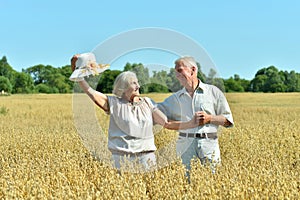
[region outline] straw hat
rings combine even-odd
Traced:
[[[98,64],[96,61],[95,55],[92,53],[82,53],[84,54],[80,54],[75,64],[75,69],[71,75],[69,79],[72,81],[79,81],[83,80],[84,77],[92,75],[98,75],[106,70],[110,67],[109,64]]]

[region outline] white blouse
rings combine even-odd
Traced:
[[[113,153],[136,153],[146,151],[153,151],[157,149],[154,143],[153,126],[153,122],[152,113],[157,109],[151,102],[150,98],[146,97],[142,98],[141,96],[139,102],[131,103],[125,100],[115,96],[108,96],[109,107],[110,121],[108,133],[108,149]]]

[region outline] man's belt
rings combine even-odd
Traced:
[[[204,139],[205,138],[214,139],[218,138],[218,136],[216,132],[212,133],[184,133],[180,132],[179,135],[179,136],[183,137],[196,138]]]
[[[128,156],[139,156],[150,153],[154,153],[156,151],[152,150],[148,150],[140,152],[134,152],[136,153],[130,152],[126,152],[111,150],[111,153],[116,155],[123,156],[127,155]]]

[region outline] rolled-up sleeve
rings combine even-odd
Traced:
[[[219,101],[220,101],[218,105],[220,105],[218,109],[221,116],[222,114],[231,124],[232,125],[228,127],[230,127],[234,125],[234,122],[232,113],[229,105],[224,94],[222,92],[222,94],[219,99]]]

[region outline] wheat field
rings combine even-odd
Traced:
[[[300,93],[257,94],[249,93],[230,93],[226,95],[232,111],[235,123],[235,127],[221,130],[220,143],[222,163],[215,174],[211,173],[210,169],[195,161],[192,166],[190,184],[185,178],[185,169],[179,158],[175,158],[166,165],[152,172],[146,173],[136,173],[124,172],[119,173],[108,165],[105,159],[97,159],[86,147],[88,141],[84,141],[78,131],[77,123],[74,114],[74,94],[61,94],[45,95],[41,94],[25,95],[0,96],[0,199],[300,199],[300,191]],[[159,151],[174,143],[176,136],[176,132],[162,129],[157,131],[155,141]],[[96,109],[96,118],[101,126],[103,135],[107,134],[108,122],[108,116],[99,109]],[[161,101],[170,94],[148,94],[156,101]],[[171,147],[161,154],[174,155]],[[105,147],[102,142],[98,151],[106,152]]]

